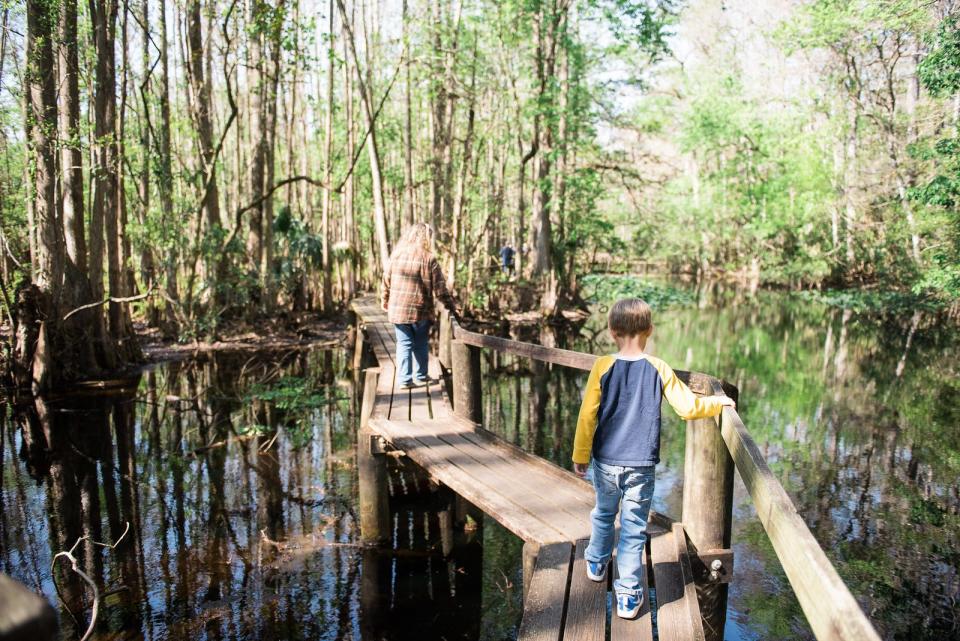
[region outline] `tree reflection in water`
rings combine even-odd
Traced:
[[[110,636],[176,639],[347,639],[504,638],[519,624],[519,542],[493,523],[465,531],[445,529],[453,498],[408,466],[392,465],[394,540],[389,550],[357,546],[355,444],[357,401],[349,354],[327,351],[294,353],[271,359],[223,355],[198,363],[169,363],[146,371],[137,385],[108,395],[84,395],[20,407],[1,406],[0,569],[58,602],[50,570],[51,557],[85,535],[89,541],[116,541],[129,521],[132,530],[113,551],[84,542],[76,554],[102,594],[97,632]],[[65,563],[56,570],[62,598],[59,610],[64,638],[77,638],[87,628],[91,594]],[[495,551],[485,555],[484,542]]]

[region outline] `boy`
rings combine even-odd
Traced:
[[[726,406],[735,407],[733,400],[724,396],[696,397],[666,363],[643,352],[653,330],[650,307],[641,299],[623,299],[614,304],[608,315],[609,331],[618,346],[618,353],[598,358],[590,372],[577,426],[573,453],[574,471],[582,478],[586,476],[592,453],[596,504],[591,513],[592,534],[585,555],[588,578],[597,582],[605,580],[614,540],[614,521],[619,509],[621,516],[621,530],[617,553],[619,576],[614,585],[617,601],[617,615],[623,618],[636,618],[644,597],[641,590],[641,554],[646,541],[646,527],[654,486],[654,471],[659,458],[661,396],[665,398],[684,420],[716,416]]]

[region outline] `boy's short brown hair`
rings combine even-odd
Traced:
[[[646,302],[638,298],[629,298],[619,300],[611,307],[608,316],[608,328],[612,335],[624,337],[640,335],[649,331],[652,326],[652,310]]]

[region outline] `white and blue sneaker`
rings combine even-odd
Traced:
[[[595,582],[605,581],[608,563],[606,562],[602,563],[598,562],[587,561],[586,566],[588,578]]]
[[[640,610],[641,605],[643,601],[643,594],[616,594],[617,606],[617,614],[620,618],[627,619],[632,619],[636,618]]]

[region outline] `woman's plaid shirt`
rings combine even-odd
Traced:
[[[441,269],[435,257],[422,251],[409,250],[400,252],[392,258],[382,280],[382,304],[388,309],[388,321],[396,324],[417,322],[433,318],[434,298],[440,300],[449,310],[454,311],[454,301],[447,288]]]

